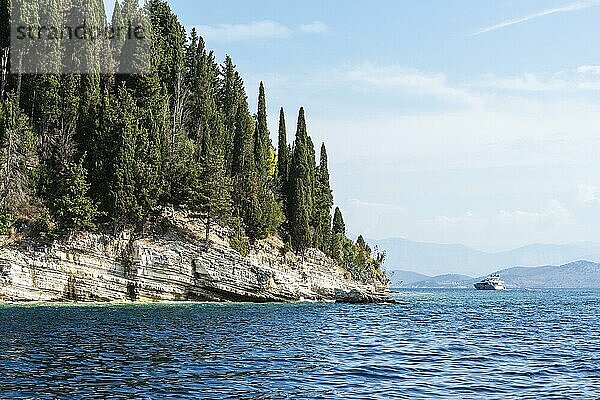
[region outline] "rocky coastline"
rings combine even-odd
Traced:
[[[227,231],[217,226],[213,227],[209,242],[202,238],[202,222],[179,216],[172,216],[169,232],[157,232],[137,237],[129,231],[116,235],[86,233],[50,242],[42,242],[25,239],[5,241],[0,248],[0,302],[52,302],[175,301],[287,302],[310,301],[327,301],[349,303],[378,303],[391,301],[387,279],[377,278],[367,282],[354,279],[350,273],[318,250],[310,249],[300,255],[286,250],[282,241],[275,236],[251,245],[247,255],[243,256],[229,245]]]

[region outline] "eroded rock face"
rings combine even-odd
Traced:
[[[359,303],[386,301],[387,286],[378,282],[367,284],[353,281],[347,272],[318,251],[310,250],[301,256],[283,250],[283,244],[276,238],[267,239],[254,246],[247,257],[243,257],[221,240],[204,241],[191,239],[154,237],[133,239],[126,235],[116,238],[106,235],[86,234],[73,239],[46,244],[22,243],[4,244],[0,250],[0,300],[9,301],[173,301],[186,300],[209,301],[248,301],[257,302],[314,300]]]

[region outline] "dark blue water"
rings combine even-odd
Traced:
[[[600,398],[600,291],[530,291],[484,292],[455,290],[423,292],[406,291],[397,295],[401,304],[357,306],[329,304],[262,305],[177,304],[153,305],[55,306],[0,306],[0,398],[118,398],[314,399],[465,398],[479,399]]]

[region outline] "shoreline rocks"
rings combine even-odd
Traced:
[[[231,248],[223,238],[209,241],[197,240],[187,235],[153,235],[137,239],[124,235],[120,237],[98,234],[82,234],[75,238],[51,243],[37,243],[28,240],[4,244],[0,248],[0,300],[7,302],[61,302],[65,301],[84,302],[142,301],[274,302],[329,301],[348,303],[379,303],[390,302],[388,284],[381,282],[358,282],[352,279],[349,273],[318,250],[310,249],[300,255],[284,251],[283,243],[275,237],[256,243],[245,258]]]

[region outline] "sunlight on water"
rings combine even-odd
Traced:
[[[600,304],[600,291],[528,291],[482,292],[468,290],[430,291],[403,291],[397,294],[399,304],[359,306],[328,304],[183,304],[179,303],[134,305],[120,304],[78,306],[68,305],[0,305],[0,398],[190,398],[258,398],[262,399],[299,398],[385,399],[390,398],[600,398],[600,323],[597,318]]]

